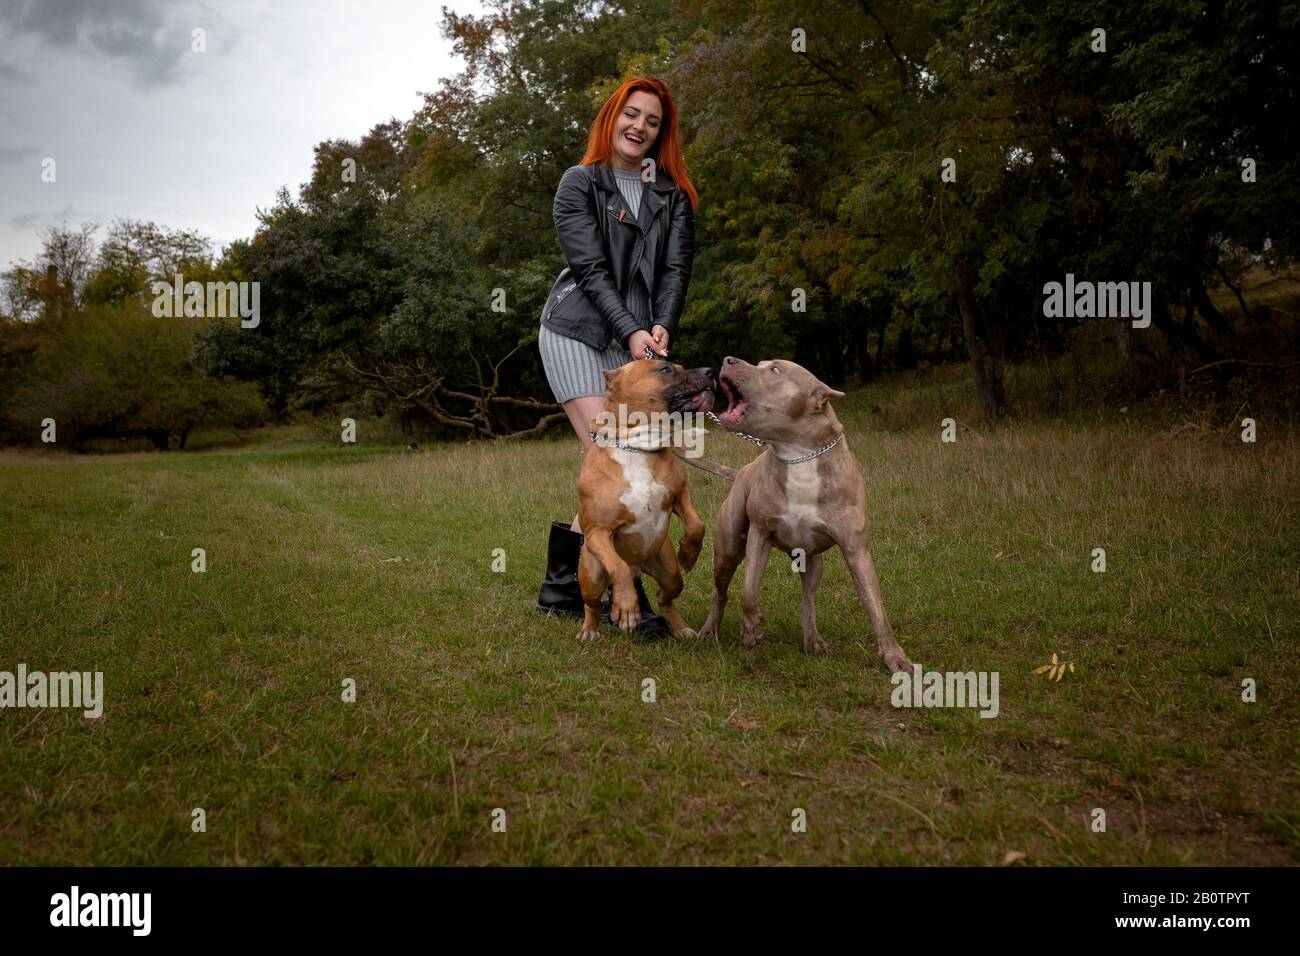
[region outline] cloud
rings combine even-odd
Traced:
[[[24,213],[11,217],[7,222],[12,227],[19,230],[27,230],[42,224],[65,224],[75,219],[77,211],[75,205],[69,205],[51,215],[45,215],[36,211]]]
[[[199,23],[181,6],[161,0],[114,0],[110,3],[97,0],[0,0],[0,35],[29,35],[55,47],[73,48],[85,46],[111,59],[125,63],[139,85],[147,87],[166,86],[178,81],[181,59],[190,53],[190,30]],[[15,67],[6,67],[19,75],[23,74]]]
[[[0,147],[0,165],[6,165],[20,162],[25,159],[39,155],[39,150],[34,147]]]

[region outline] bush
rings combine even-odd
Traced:
[[[58,440],[80,450],[89,439],[146,437],[157,449],[184,448],[191,428],[204,423],[246,427],[261,423],[266,418],[266,406],[255,385],[210,376],[192,360],[192,343],[200,325],[193,320],[154,317],[148,309],[134,302],[53,314],[30,325],[37,346],[19,374],[22,383],[15,390],[5,414],[11,433],[30,443],[39,442],[45,418],[55,420]]]

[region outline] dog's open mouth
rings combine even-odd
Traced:
[[[672,411],[679,412],[706,412],[712,410],[714,403],[714,395],[711,388],[703,388],[690,391],[683,391],[674,396],[669,404]]]
[[[739,427],[744,418],[748,403],[740,388],[725,374],[719,377],[719,389],[722,398],[725,403],[725,411],[718,415],[720,423],[727,429],[734,429]]]

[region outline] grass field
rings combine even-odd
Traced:
[[[632,641],[612,630],[591,646],[574,642],[575,621],[545,619],[533,609],[549,522],[575,511],[576,442],[428,446],[419,451],[274,442],[189,453],[102,456],[0,452],[0,669],[104,671],[106,704],[98,721],[59,709],[0,710],[0,864],[846,863],[1021,864],[1295,864],[1300,858],[1297,620],[1300,439],[1264,426],[1255,445],[1210,429],[1158,430],[1132,424],[1018,425],[941,444],[935,428],[882,433],[859,393],[840,405],[867,478],[877,566],[896,633],[913,660],[929,669],[999,671],[1000,716],[981,720],[973,710],[900,710],[839,555],[830,558],[819,596],[819,624],[833,654],[815,659],[800,651],[797,576],[774,557],[763,585],[768,640],[752,653],[740,650],[736,593],[719,643]],[[698,627],[710,596],[711,540],[683,595],[686,617]],[[696,500],[709,523],[727,489],[720,479],[692,472]],[[720,435],[705,450],[732,465],[749,460],[749,446]],[[1077,665],[1059,683],[1033,671],[1054,654]],[[191,572],[191,549],[206,549],[207,572]],[[1258,682],[1258,702],[1242,703],[1242,679]],[[1090,571],[1094,547],[1106,548],[1106,573]],[[207,832],[191,832],[191,811],[206,810]],[[1106,810],[1106,832],[1091,831],[1093,808]],[[657,702],[642,702],[643,679],[656,680]],[[807,832],[792,832],[793,809],[806,810]],[[357,681],[356,703],[341,701],[344,679]],[[506,832],[491,829],[493,809],[505,809]],[[505,573],[491,570],[495,548],[505,551]]]

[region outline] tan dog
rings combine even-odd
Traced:
[[[724,614],[730,581],[742,558],[747,562],[742,593],[742,645],[752,647],[763,637],[763,618],[758,603],[759,583],[772,545],[788,553],[801,548],[805,556],[800,613],[805,651],[819,654],[829,651],[816,626],[814,597],[823,572],[822,552],[839,545],[875,631],[878,653],[892,672],[911,671],[912,665],[895,638],[886,615],[872,558],[867,547],[866,495],[862,474],[829,400],[844,397],[797,364],[785,360],[764,361],[755,366],[728,355],[719,374],[720,389],[730,404],[718,419],[727,430],[747,433],[768,443],[762,455],[736,473],[733,486],[720,511],[714,533],[714,599],[700,637],[716,636]]]
[[[693,504],[683,469],[669,449],[674,437],[672,423],[690,425],[690,413],[702,413],[712,408],[714,381],[711,369],[686,370],[681,366],[657,359],[632,361],[618,369],[603,371],[607,382],[605,412],[591,423],[596,437],[586,451],[579,479],[579,521],[586,538],[577,570],[586,613],[577,638],[584,641],[598,636],[602,595],[612,582],[611,619],[623,632],[631,633],[640,621],[640,610],[633,584],[642,570],[659,582],[659,611],[676,636],[696,636],[673,603],[683,588],[682,570],[690,571],[699,556],[705,528]],[[675,556],[668,532],[671,512],[677,513],[686,526]]]

